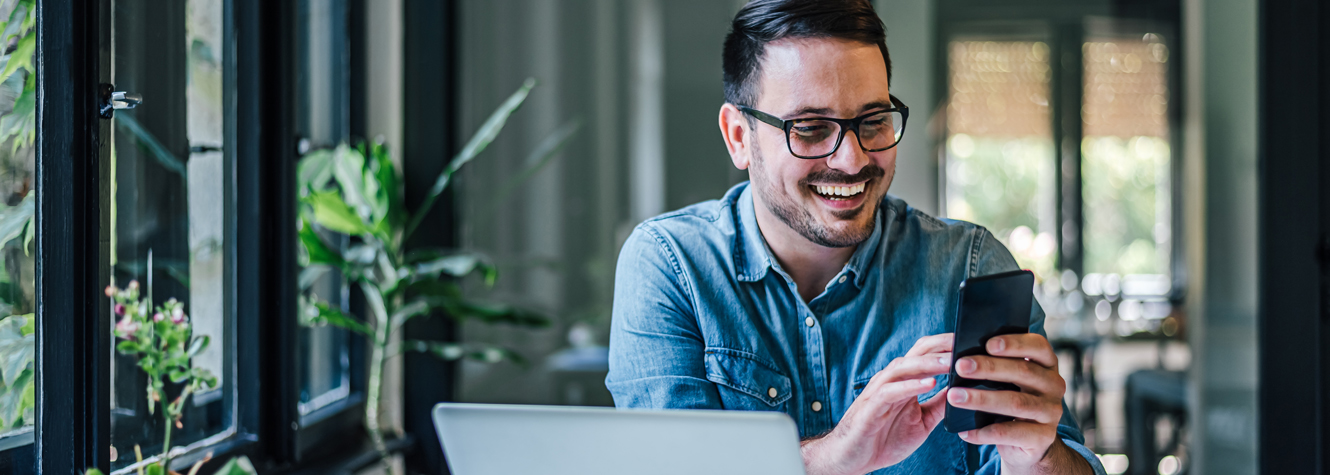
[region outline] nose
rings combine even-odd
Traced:
[[[828,168],[836,169],[850,175],[856,174],[863,168],[869,164],[871,160],[867,153],[860,147],[857,131],[849,130],[845,134],[838,147],[831,155],[825,158]]]

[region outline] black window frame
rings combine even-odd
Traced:
[[[211,451],[214,457],[203,470],[214,470],[234,455],[247,455],[263,473],[322,473],[326,467],[346,468],[366,446],[361,437],[346,437],[347,429],[359,428],[364,397],[351,397],[315,412],[301,425],[294,339],[300,329],[296,316],[296,252],[294,183],[297,139],[293,132],[293,4],[260,0],[224,0],[224,86],[227,214],[228,306],[233,309],[225,376],[236,383],[235,433],[223,441],[175,459],[189,465]],[[92,466],[108,472],[110,454],[111,316],[101,292],[111,273],[103,260],[108,253],[109,216],[100,206],[111,201],[109,166],[99,158],[109,151],[110,122],[99,118],[100,85],[109,83],[110,1],[37,0],[38,81],[36,285],[37,299],[37,421],[32,431],[0,440],[0,473],[81,473]],[[355,54],[364,53],[364,0],[348,0],[348,38]],[[352,69],[352,125],[364,133],[364,72]],[[352,346],[352,389],[363,391],[363,344]],[[350,65],[363,70],[363,57]]]

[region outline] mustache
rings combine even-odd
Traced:
[[[860,183],[871,179],[884,177],[886,173],[884,169],[874,164],[870,164],[862,168],[857,174],[849,174],[833,169],[822,170],[814,172],[801,179],[800,184],[806,186],[815,182],[821,184],[835,185]]]

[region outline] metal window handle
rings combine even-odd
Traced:
[[[113,108],[117,110],[126,109],[132,109],[142,102],[142,95],[138,93],[126,92],[122,91],[112,92],[111,100],[110,101]]]
[[[99,113],[102,118],[108,119],[112,118],[115,110],[134,109],[137,105],[141,104],[143,99],[140,93],[120,91],[114,91],[114,86],[109,84],[101,84],[99,87],[100,91],[101,103],[99,106]]]

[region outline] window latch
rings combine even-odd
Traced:
[[[99,115],[105,119],[112,119],[115,110],[128,109],[133,109],[142,102],[142,94],[133,92],[115,91],[114,85],[108,84],[99,85],[100,93]]]

